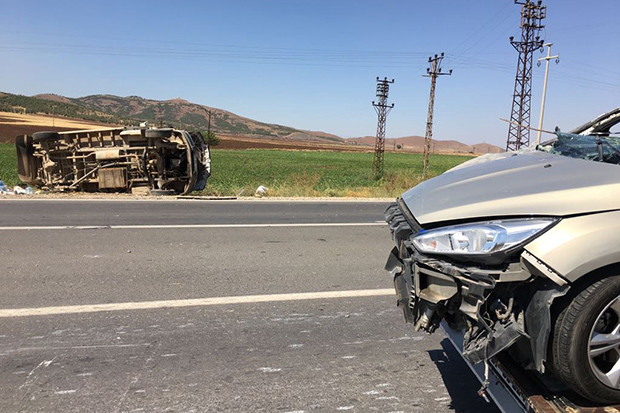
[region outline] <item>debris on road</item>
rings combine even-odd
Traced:
[[[5,185],[4,181],[0,180],[0,194],[12,194],[12,191]]]
[[[13,189],[13,193],[16,195],[23,195],[27,194],[27,190],[19,186],[15,186]]]
[[[257,197],[261,197],[267,195],[269,189],[266,187],[262,185],[259,185],[255,192],[255,196]]]

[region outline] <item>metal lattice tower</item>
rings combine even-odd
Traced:
[[[430,56],[428,61],[430,65],[425,76],[431,78],[431,83],[427,121],[425,137],[423,164],[423,179],[428,176],[429,161],[431,146],[434,105],[436,81],[438,76],[443,75],[452,75],[452,70],[442,73],[441,63],[444,57],[443,51],[440,55],[435,54],[431,59]]]
[[[542,21],[546,16],[546,6],[542,6],[541,0],[535,3],[529,0],[524,2],[515,0],[515,4],[521,4],[521,41],[515,41],[511,35],[510,42],[519,54],[515,83],[511,115],[506,150],[516,150],[529,145],[529,134],[531,103],[532,65],[532,58],[534,50],[542,48],[543,42],[539,36],[540,29],[544,28]]]
[[[373,101],[372,104],[377,112],[378,118],[376,139],[373,165],[373,169],[375,176],[380,177],[383,173],[383,172],[385,137],[386,121],[387,116],[395,104],[388,105],[387,102],[389,90],[389,84],[394,83],[394,79],[388,82],[387,77],[382,80],[377,77],[376,97],[378,98],[378,102]]]

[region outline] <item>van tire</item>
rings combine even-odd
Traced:
[[[163,129],[146,129],[145,132],[145,137],[148,138],[169,138],[172,134],[173,130],[170,128],[165,128]]]
[[[60,136],[58,132],[52,131],[40,131],[42,132],[37,132],[33,133],[32,138],[33,138],[33,142],[44,142],[49,141],[56,140],[60,139]]]

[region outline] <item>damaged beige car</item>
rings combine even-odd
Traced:
[[[148,190],[152,194],[184,194],[204,189],[211,171],[209,147],[199,132],[194,133],[168,128],[143,128],[116,128],[63,132],[37,132],[30,136],[17,136],[16,141],[18,160],[18,176],[25,183],[42,188],[59,191],[111,192]]]
[[[432,333],[441,325],[451,338],[459,337],[458,348],[470,364],[484,363],[487,367],[482,394],[489,383],[489,365],[499,355],[509,356],[513,363],[535,373],[536,378],[550,378],[594,403],[620,403],[620,138],[609,130],[620,121],[620,108],[568,133],[556,132],[556,138],[534,150],[506,154],[499,159],[471,163],[424,182],[404,193],[401,199],[387,209],[386,216],[396,246],[391,252],[386,268],[391,274],[406,321],[414,324],[416,330]]]

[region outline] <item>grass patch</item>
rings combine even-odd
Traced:
[[[269,196],[304,197],[395,197],[421,181],[422,155],[409,153],[385,153],[385,173],[382,179],[373,179],[372,170],[373,154],[320,151],[294,151],[255,149],[241,150],[227,150],[214,148],[211,153],[213,174],[202,194],[220,196],[251,196],[259,185],[269,187]],[[13,144],[0,144],[0,177],[9,187],[19,183],[16,167],[16,152]],[[465,156],[449,155],[436,155],[431,157],[430,173],[433,177],[470,158]]]
[[[212,152],[213,175],[210,179],[204,194],[211,195],[252,195],[259,184],[268,187],[270,196],[311,197],[322,196],[345,197],[395,197],[421,181],[422,155],[409,153],[385,153],[385,176],[378,180],[373,179],[372,172],[373,153],[358,153],[319,151],[292,151],[252,149],[246,150],[220,150],[216,148]],[[432,177],[471,158],[457,155],[436,155],[431,158],[430,171]]]
[[[17,176],[17,160],[16,149],[14,144],[0,144],[0,180],[4,181],[7,187],[12,187],[20,182]]]

